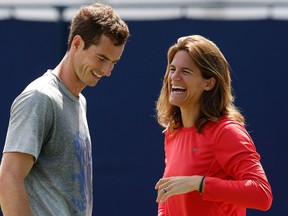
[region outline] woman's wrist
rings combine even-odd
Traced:
[[[205,176],[203,176],[201,180],[199,185],[199,189],[198,189],[200,193],[203,193],[204,191],[204,182]]]

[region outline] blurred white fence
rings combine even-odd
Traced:
[[[195,19],[232,20],[250,20],[267,19],[288,20],[288,0],[237,0],[177,0],[118,0],[102,0],[103,3],[107,3],[117,10],[123,19],[130,20],[147,20],[176,19],[180,18]],[[96,2],[89,0],[0,0],[0,19],[16,19],[42,21],[56,21],[60,20],[69,21],[75,12],[81,5]]]

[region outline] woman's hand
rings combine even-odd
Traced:
[[[199,186],[203,176],[174,176],[176,177],[162,178],[156,183],[155,188],[158,192],[156,202],[161,203],[166,201],[170,196],[182,194],[190,192],[195,190],[199,190]]]

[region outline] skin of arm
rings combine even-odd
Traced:
[[[158,192],[156,202],[161,203],[165,202],[170,196],[191,192],[195,190],[199,190],[199,187],[203,176],[198,176],[194,175],[196,176],[179,176],[166,178],[162,178],[156,183],[155,188]],[[163,189],[164,189],[164,187],[167,192],[165,193]]]
[[[1,209],[4,216],[30,216],[32,215],[30,207],[28,195],[24,184],[24,180],[30,171],[34,163],[34,157],[28,154],[13,152],[9,153],[4,153],[3,156],[0,168],[0,199]]]

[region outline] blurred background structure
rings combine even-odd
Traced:
[[[159,127],[155,118],[155,105],[161,86],[162,78],[165,72],[167,50],[181,35],[200,34],[214,41],[220,48],[231,65],[234,93],[236,97],[236,104],[246,116],[248,129],[262,158],[262,162],[273,189],[274,199],[271,209],[266,212],[248,210],[247,216],[258,216],[263,215],[278,216],[285,215],[288,210],[288,191],[286,184],[288,177],[286,165],[288,165],[288,114],[287,82],[288,78],[287,54],[288,46],[288,0],[237,0],[101,0],[116,9],[129,26],[132,35],[120,62],[116,66],[111,77],[104,79],[94,88],[86,88],[83,93],[88,100],[88,117],[93,145],[94,175],[94,216],[119,216],[149,216],[156,215],[157,210],[155,184],[162,175],[164,164],[162,128]],[[49,68],[54,68],[62,58],[67,48],[67,43],[69,23],[75,11],[83,4],[87,4],[94,1],[68,0],[0,0],[0,38],[1,42],[0,65],[1,74],[0,97],[0,147],[2,151],[9,119],[10,107],[14,99],[29,82],[41,75]]]

